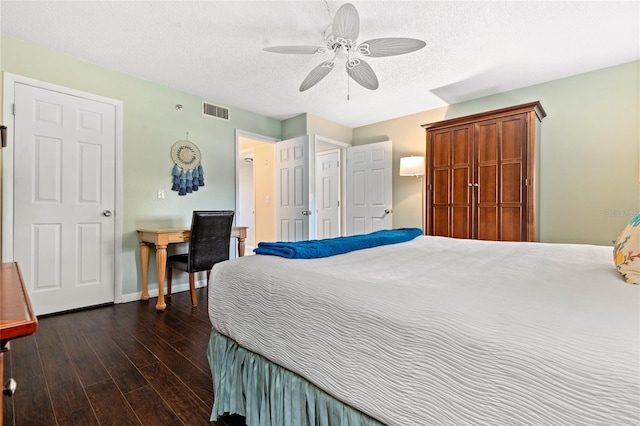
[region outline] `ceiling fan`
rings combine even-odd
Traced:
[[[302,92],[311,88],[331,72],[337,62],[344,60],[346,71],[349,77],[365,88],[375,91],[379,85],[377,77],[370,65],[361,58],[366,57],[384,57],[400,55],[419,50],[427,44],[423,40],[408,38],[380,38],[368,40],[358,45],[356,43],[360,28],[360,22],[358,12],[352,4],[348,3],[340,7],[335,16],[332,24],[325,32],[325,46],[281,46],[265,47],[264,50],[269,52],[289,54],[315,54],[334,53],[333,58],[322,62],[309,73],[298,89]]]

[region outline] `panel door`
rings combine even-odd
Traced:
[[[473,159],[473,135],[471,126],[460,126],[433,131],[431,135],[430,170],[431,189],[430,207],[427,220],[430,226],[430,235],[460,238],[472,238],[473,228],[473,208],[474,180],[472,163]]]
[[[309,229],[310,225],[309,216],[311,212],[309,208],[309,151],[308,136],[304,136],[279,142],[276,145],[276,222],[276,238],[280,241],[297,241],[308,240],[310,235]]]
[[[347,149],[347,170],[346,219],[346,235],[361,234],[368,233],[383,229],[390,229],[392,225],[392,145],[391,140],[377,143],[355,146]]]
[[[526,241],[528,237],[526,232],[527,192],[526,179],[527,171],[526,114],[504,118],[501,123],[500,156],[499,191],[500,237],[502,241]]]
[[[492,120],[483,121],[476,124],[475,135],[476,179],[477,185],[477,225],[476,238],[486,240],[509,241],[526,241],[525,229],[526,196],[524,182],[526,166],[526,116],[521,114]]]
[[[36,87],[16,83],[15,92],[14,217],[14,259],[20,264],[36,314],[40,315],[110,302],[114,302],[114,252],[115,232],[113,212],[115,207],[115,106]]]
[[[499,120],[490,120],[476,124],[475,133],[476,184],[478,184],[476,198],[476,212],[477,222],[475,238],[483,240],[499,240],[499,183],[498,179],[499,173],[499,145],[500,127]]]
[[[316,233],[318,239],[331,238],[340,236],[340,187],[339,151],[337,149],[332,151],[316,154],[316,223],[317,229]]]

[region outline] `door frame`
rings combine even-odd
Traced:
[[[274,144],[280,141],[280,139],[267,136],[235,128],[234,134],[235,144],[235,160],[234,164],[235,186],[235,211],[239,210],[240,189],[238,164],[241,160],[240,153],[240,139],[245,138],[257,140],[266,143]],[[254,165],[254,192],[255,190],[255,163]],[[275,230],[275,221],[272,225]],[[255,213],[254,215],[254,228],[255,226]],[[256,229],[254,229],[254,238],[255,240],[255,233]],[[236,220],[234,216],[234,225]],[[255,199],[254,201],[254,209],[255,207]],[[257,241],[254,241],[257,245]]]
[[[256,192],[255,187],[256,183],[255,168],[255,148],[252,147],[247,150],[240,151],[241,157],[235,165],[238,169],[238,180],[240,183],[240,170],[243,166],[242,161],[246,161],[247,158],[251,158],[251,180],[250,184],[251,196],[251,216],[252,220],[250,222],[243,220],[240,223],[240,219],[244,219],[243,215],[244,215],[241,203],[243,198],[242,194],[245,190],[238,185],[238,188],[243,190],[237,190],[238,197],[236,201],[237,208],[234,217],[237,225],[248,226],[245,244],[246,248],[251,252],[256,246],[255,232],[256,224],[255,212],[256,196]],[[253,234],[252,239],[248,238],[250,234]],[[249,184],[245,178],[245,184]]]
[[[340,188],[341,192],[340,209],[340,221],[341,225],[340,236],[345,235],[344,223],[346,216],[346,204],[344,199],[346,192],[346,150],[352,146],[348,143],[332,139],[318,134],[309,135],[309,181],[310,193],[309,206],[311,210],[315,212],[315,165],[316,147],[320,144],[327,144],[334,145],[340,152]],[[283,140],[243,130],[236,128],[234,137],[235,141],[235,189],[236,211],[238,210],[239,190],[240,192],[238,166],[240,159],[240,138],[244,137],[261,141],[262,142],[275,144]],[[311,215],[316,217],[310,221],[310,234],[316,235],[317,227],[316,215]],[[274,230],[277,228],[277,223],[273,222]]]
[[[14,224],[13,199],[14,187],[14,131],[12,123],[14,122],[13,107],[15,96],[15,84],[23,84],[103,103],[113,105],[115,109],[115,176],[114,237],[114,303],[122,303],[122,276],[121,271],[122,249],[122,215],[123,161],[122,156],[123,134],[123,101],[101,96],[15,74],[4,72],[3,95],[3,122],[7,127],[7,147],[2,148],[2,262],[13,262]]]

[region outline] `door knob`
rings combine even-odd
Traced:
[[[309,210],[304,210],[306,211],[302,211],[302,215],[307,215],[307,216],[312,214],[313,213]]]
[[[393,212],[392,211],[391,209],[385,209],[384,212],[385,214],[389,214]]]
[[[15,393],[17,388],[17,384],[15,380],[11,377],[6,383],[3,388],[3,394],[9,396],[13,396]]]
[[[112,216],[112,212],[110,210],[106,210],[102,212],[103,216],[108,217]]]

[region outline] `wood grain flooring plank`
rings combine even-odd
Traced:
[[[141,424],[134,411],[111,378],[104,381],[85,387],[86,393],[100,425],[125,426],[129,425],[134,426]]]
[[[43,374],[21,377],[18,371],[15,371],[15,377],[18,384],[17,392],[12,398],[14,402],[14,416],[16,425],[56,425],[56,420],[48,388]],[[4,421],[6,419],[3,414]]]
[[[134,365],[139,368],[158,362],[158,358],[129,333],[123,330],[112,328],[114,329],[109,329],[108,334],[111,339]]]
[[[210,369],[203,370],[197,366],[179,352],[171,345],[151,333],[135,331],[134,335],[137,339],[159,358],[163,364],[167,366],[170,370],[184,382],[188,384],[201,399],[208,404],[213,400],[213,395],[211,373]]]
[[[183,340],[174,344],[174,348],[186,358],[187,358],[194,364],[204,371],[210,370],[210,367],[207,356],[208,339],[204,344],[187,340]]]
[[[120,349],[125,355],[136,367],[140,368],[158,361],[157,357],[132,336],[128,331],[130,323],[122,320],[122,316],[118,314],[118,310],[114,306],[101,309],[95,313],[106,319],[104,332]]]
[[[85,321],[76,321],[77,325],[76,334],[80,339],[84,341],[94,357],[91,362],[98,365],[103,368],[106,373],[106,378],[112,378],[122,392],[126,393],[144,386],[148,384],[137,368],[120,349],[111,338],[108,333],[108,329],[112,326],[103,314],[105,309],[99,308],[94,311],[93,321],[89,322]]]
[[[157,392],[172,408],[178,417],[187,425],[201,425],[210,424],[209,419],[212,405],[204,404],[189,387],[182,382],[165,366],[161,363],[157,363],[143,368],[141,371]]]
[[[99,424],[90,402],[87,397],[85,390],[77,379],[57,386],[50,386],[50,396],[56,418],[59,425],[95,425]]]
[[[185,337],[191,340],[197,340],[202,339],[207,340],[210,334],[212,327],[210,321],[208,324],[202,323],[196,319],[197,317],[182,310],[176,310],[164,313],[168,315],[167,323],[179,321],[179,324],[184,327],[180,329],[184,336]]]
[[[22,337],[10,341],[10,350],[8,353],[11,359],[12,365],[12,369],[19,374],[20,378],[24,378],[43,375],[43,371],[35,336],[34,334]]]
[[[39,348],[40,357],[42,364],[45,378],[50,387],[62,387],[67,384],[77,382],[78,380],[73,362],[70,359],[63,348],[62,342],[56,332],[57,345],[54,347],[50,347],[42,349]]]
[[[161,320],[159,319],[153,322],[149,328],[157,335],[169,343],[173,343],[187,338],[192,331],[190,328],[185,326],[182,322],[177,320],[169,314],[167,314]]]
[[[140,421],[145,425],[153,426],[158,425],[179,425],[184,423],[178,417],[164,401],[152,386],[150,385],[133,391],[125,395],[129,403]]]
[[[35,336],[37,344],[40,349],[49,348],[56,348],[60,343],[59,337],[56,330],[60,327],[64,327],[66,320],[64,315],[60,315],[58,316],[50,316],[42,318],[38,318],[38,329],[34,336]]]
[[[77,315],[83,313],[75,313],[60,319],[66,320],[61,323],[67,326],[58,326],[57,332],[69,359],[73,364],[78,377],[84,386],[88,386],[108,379],[111,377],[109,373],[94,351],[87,342],[81,330],[80,324],[86,323],[90,325],[90,322],[81,321],[83,317]]]
[[[101,335],[91,335],[85,334],[85,338],[93,349],[100,360],[119,388],[123,393],[127,393],[133,390],[146,386],[147,382],[138,369],[124,354],[116,344],[112,340]]]
[[[136,327],[128,330],[135,338],[151,352],[155,354],[159,360],[169,367],[181,380],[189,385],[204,402],[212,404],[213,396],[211,373],[208,365],[201,361],[197,364],[191,361],[191,357],[195,356],[206,357],[206,345],[201,350],[197,349],[195,354],[189,353],[185,355],[176,349],[175,344],[171,344],[155,334],[150,325],[162,321],[167,317],[164,312],[156,313],[153,304],[149,305],[143,303],[129,308],[121,312],[125,315],[118,316],[122,322],[137,323]],[[139,325],[146,324],[148,328]]]

